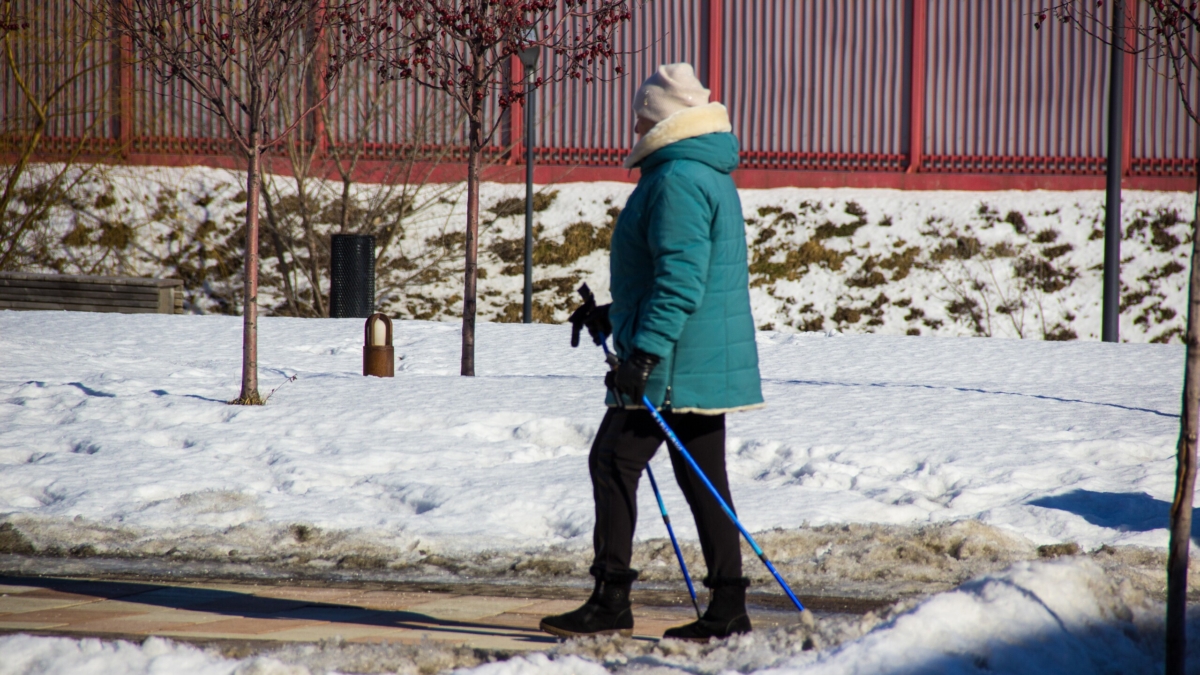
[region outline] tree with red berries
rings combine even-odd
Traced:
[[[500,121],[487,122],[485,112],[492,96],[503,109],[523,99],[523,93],[512,86],[507,72],[513,56],[525,49],[538,47],[549,53],[551,65],[532,83],[537,87],[566,78],[592,82],[601,64],[618,57],[612,41],[615,32],[631,15],[632,0],[395,0],[396,10],[403,20],[403,39],[379,61],[387,78],[410,81],[446,93],[465,115],[468,128],[467,205],[461,365],[461,375],[474,376],[474,359],[480,174],[483,150],[490,143]],[[622,72],[619,63],[613,72]]]
[[[1147,11],[1137,12],[1138,2],[1115,0],[1106,9],[1102,0],[1075,0],[1056,3],[1036,13],[1035,29],[1052,20],[1081,30],[1111,46],[1144,57],[1162,74],[1174,82],[1178,100],[1194,124],[1200,125],[1200,12],[1197,1],[1153,0],[1141,3]],[[1170,539],[1167,568],[1166,674],[1181,675],[1185,672],[1187,579],[1197,461],[1197,435],[1200,428],[1200,235],[1200,169],[1198,165],[1196,172],[1197,197],[1194,210],[1186,337],[1186,354],[1180,435],[1177,446],[1176,488],[1170,512]],[[1200,160],[1199,145],[1196,158]]]
[[[230,135],[232,149],[247,162],[244,260],[242,389],[234,404],[256,405],[264,403],[258,392],[257,363],[257,292],[260,189],[263,153],[288,137],[325,99],[330,88],[309,87],[314,80],[328,85],[341,74],[341,64],[351,59],[372,58],[399,33],[395,25],[397,17],[390,0],[117,0],[103,3],[75,0],[83,10],[101,14],[119,35],[129,37],[136,61],[164,82],[182,82],[195,95],[194,103],[223,121]],[[328,48],[338,56],[323,58]]]

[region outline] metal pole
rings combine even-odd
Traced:
[[[1105,219],[1105,246],[1103,296],[1102,340],[1106,342],[1119,342],[1121,214],[1122,140],[1122,123],[1125,55],[1123,50],[1125,31],[1123,0],[1115,0],[1112,4],[1112,43],[1110,47],[1110,81],[1107,144],[1106,208]]]
[[[535,90],[532,84],[534,69],[526,66],[525,71],[526,102],[524,136],[526,172],[525,232],[524,249],[524,283],[523,306],[523,323],[532,323],[532,292],[533,242],[533,171],[534,163],[533,143],[535,104]]]
[[[798,611],[805,612],[805,608],[750,533],[743,525],[732,509],[717,490],[648,397],[643,394],[642,403],[665,434],[670,444],[672,444],[712,495],[722,509],[745,538],[748,544],[774,577]]]
[[[665,524],[690,595],[698,619],[702,619],[702,614],[699,608],[697,596],[687,567],[673,530],[670,519],[651,467],[647,463],[646,471],[660,509],[661,515]],[[605,342],[605,348],[607,352],[607,346]]]

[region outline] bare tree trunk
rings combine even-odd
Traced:
[[[469,129],[469,145],[467,193],[467,225],[465,241],[465,272],[463,302],[462,348],[461,359],[461,376],[475,376],[475,361],[474,357],[475,339],[476,296],[480,175],[482,149],[482,106],[474,105],[470,114]]]
[[[1186,341],[1186,354],[1181,429],[1177,450],[1177,479],[1175,493],[1170,513],[1171,529],[1167,569],[1166,675],[1184,675],[1186,663],[1186,613],[1189,555],[1197,457],[1197,430],[1200,424],[1200,323],[1200,235],[1200,179],[1200,166],[1197,175],[1197,198],[1194,214]]]
[[[267,222],[279,264],[285,292],[288,309],[293,317],[302,317],[291,277],[291,270],[285,257],[285,249],[280,232],[280,226],[275,214],[269,192],[263,191],[261,195],[267,214]]]
[[[261,163],[260,132],[256,129],[250,132],[250,151],[247,181],[247,214],[246,218],[243,314],[243,350],[241,394],[235,403],[246,405],[262,405],[258,390],[257,365],[257,317],[259,210],[261,179]]]

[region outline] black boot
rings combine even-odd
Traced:
[[[631,585],[638,575],[636,569],[617,575],[601,573],[596,574],[596,584],[592,595],[584,605],[572,612],[543,618],[539,625],[540,629],[553,635],[566,638],[589,635],[603,635],[618,634],[625,637],[631,637],[634,623],[631,609],[630,596]]]
[[[725,638],[731,635],[751,632],[752,627],[745,608],[745,598],[749,580],[744,577],[705,579],[705,585],[711,589],[710,602],[702,618],[689,624],[669,629],[664,634],[664,638],[670,638],[702,642],[706,642],[713,638]]]

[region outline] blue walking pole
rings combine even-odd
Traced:
[[[799,611],[804,612],[805,608],[773,565],[749,532],[745,528],[719,493],[647,396],[643,395],[642,401],[656,422],[666,435],[668,439],[676,448],[715,498],[720,506],[746,539],[755,553],[772,574]]]
[[[676,556],[678,560],[692,600],[698,619],[702,617],[694,587],[672,528],[666,508],[653,473],[648,463],[646,469],[649,479],[657,500],[663,520],[667,528]]]
[[[698,618],[702,618],[695,589],[672,527],[669,516],[653,473],[648,463],[646,470],[672,544]],[[607,362],[613,368],[616,364],[616,359],[609,349],[605,338],[601,343]]]

